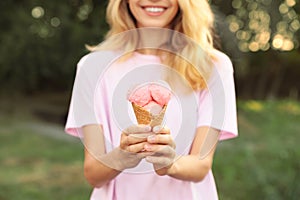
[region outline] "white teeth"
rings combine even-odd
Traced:
[[[147,7],[144,9],[148,12],[154,12],[155,13],[162,12],[166,9],[159,7]]]

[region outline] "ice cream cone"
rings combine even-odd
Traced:
[[[132,103],[132,106],[137,120],[138,124],[142,124],[149,125],[152,127],[159,125],[163,122],[164,117],[167,106],[168,105],[165,105],[158,115],[154,115],[150,112],[142,107],[134,103]]]
[[[134,103],[132,103],[132,106],[137,120],[138,124],[143,124],[147,125],[150,124],[151,120],[151,116],[150,112],[149,112],[142,107]]]
[[[167,106],[168,105],[165,105],[158,115],[153,115],[151,114],[152,121],[151,119],[150,126],[152,127],[157,126],[162,124],[165,114]]]

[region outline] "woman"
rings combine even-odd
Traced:
[[[91,199],[111,199],[116,200],[165,199],[180,200],[200,199],[211,200],[218,199],[217,193],[211,169],[217,141],[237,136],[237,130],[235,98],[232,64],[226,55],[214,49],[212,37],[213,15],[206,0],[110,0],[107,9],[107,19],[110,29],[103,43],[95,47],[89,47],[93,52],[87,55],[79,61],[66,129],[68,133],[82,138],[85,146],[84,171],[85,177],[94,188]],[[165,118],[165,123],[159,126],[152,127],[148,125],[132,125],[128,110],[124,103],[127,89],[139,83],[155,81],[159,79],[167,81],[171,86],[174,98],[170,100]],[[151,136],[141,137],[147,133]]]

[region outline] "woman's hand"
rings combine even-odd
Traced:
[[[133,125],[124,130],[121,136],[120,145],[119,147],[114,149],[113,151],[109,153],[115,161],[115,165],[114,168],[118,170],[122,170],[130,168],[132,168],[138,165],[141,160],[147,156],[152,154],[153,153],[144,151],[144,146],[145,146],[147,142],[147,138],[146,136],[151,134],[151,128],[150,126],[138,125]]]
[[[106,184],[120,174],[123,170],[137,166],[141,160],[152,153],[143,151],[144,146],[147,142],[147,137],[144,136],[152,134],[150,126],[131,126],[124,130],[121,136],[120,145],[109,152],[106,152],[105,145],[105,139],[102,126],[96,125],[88,125],[83,127],[83,131],[84,137],[83,139],[85,147],[84,172],[86,178],[91,185],[98,188]]]
[[[167,127],[163,127],[157,126],[152,129],[155,134],[148,136],[147,141],[147,142],[144,146],[145,151],[150,152],[154,153],[153,154],[146,157],[146,160],[151,163],[152,163],[155,170],[158,175],[167,175],[172,166],[176,156],[175,148],[176,146],[174,141],[171,135],[170,136],[170,131]]]

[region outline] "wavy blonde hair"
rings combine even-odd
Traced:
[[[174,53],[162,50],[155,51],[161,59],[163,64],[170,66],[182,75],[189,83],[194,90],[202,89],[206,87],[206,79],[207,81],[212,71],[213,49],[214,51],[212,30],[213,30],[214,17],[209,4],[206,0],[178,0],[179,10],[171,25],[171,29],[175,31],[183,34],[189,38],[180,48],[176,47],[176,52]],[[138,34],[119,34],[127,31],[137,29],[134,17],[131,14],[127,4],[127,0],[109,0],[109,2],[106,15],[108,24],[110,25],[110,29],[105,37],[106,41],[97,46],[89,47],[91,51],[106,49],[110,49],[115,50],[122,49],[126,52],[135,52],[138,48]],[[176,46],[176,38],[174,37],[169,45]],[[186,60],[181,55],[189,56]],[[123,37],[113,37],[117,35],[121,36]]]

